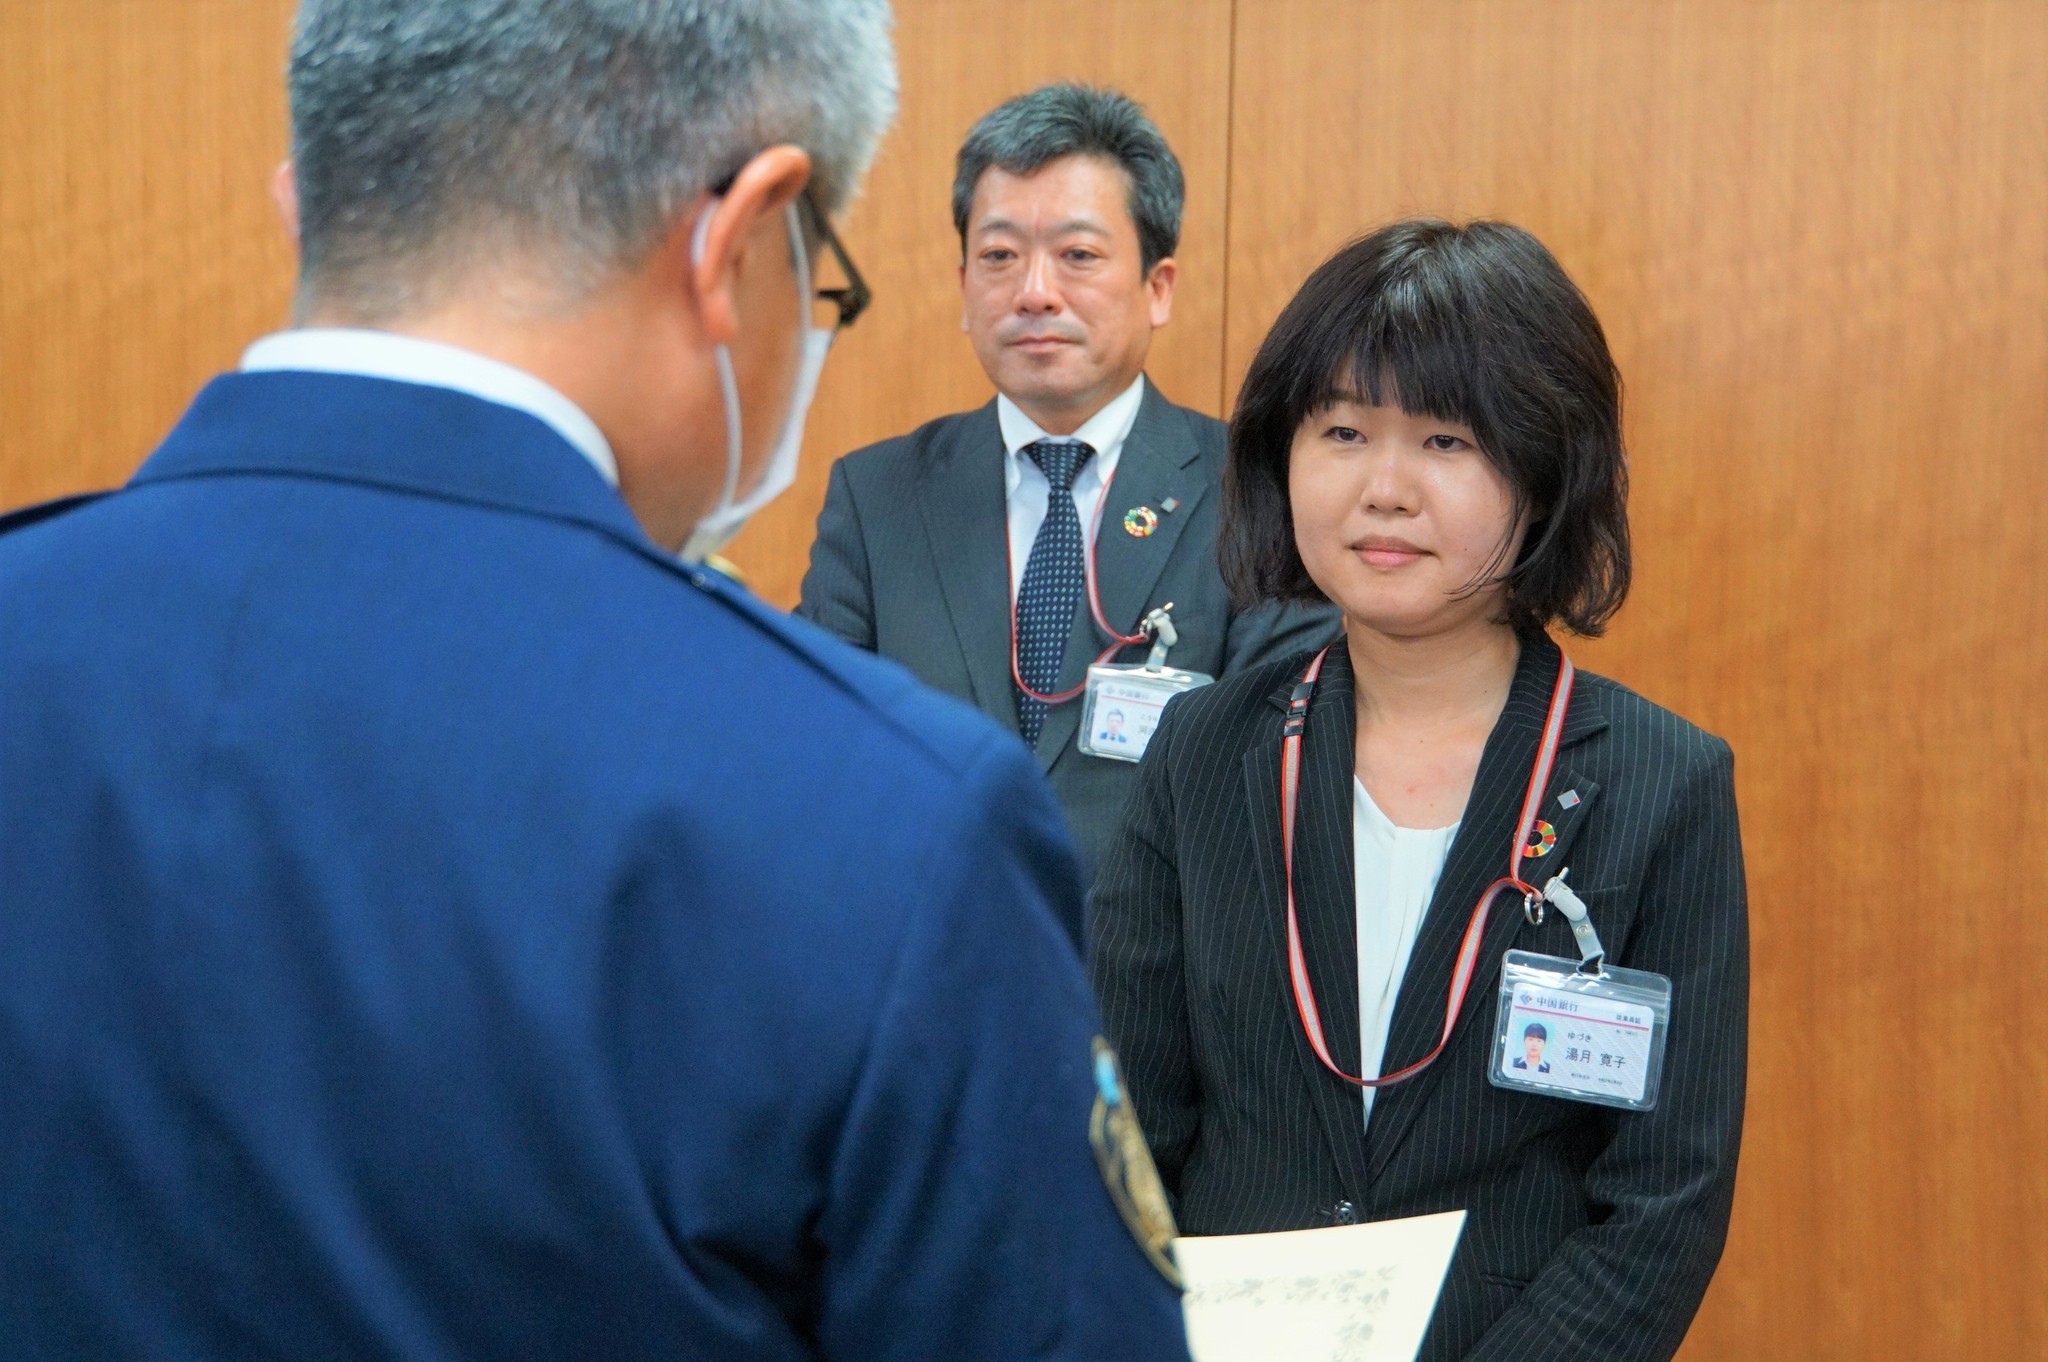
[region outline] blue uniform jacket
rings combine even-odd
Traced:
[[[9,1358],[1184,1358],[1177,1300],[1120,1222],[1090,1153],[1090,1040],[1100,1027],[1073,944],[1079,910],[1073,851],[1029,753],[985,719],[659,551],[588,463],[535,417],[450,391],[365,378],[280,372],[218,379],[124,492],[0,532],[0,1347]]]

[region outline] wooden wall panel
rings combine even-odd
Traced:
[[[162,436],[206,377],[233,365],[245,343],[285,321],[292,278],[292,252],[265,195],[269,172],[286,154],[284,71],[290,0],[5,0],[0,5],[0,508],[120,483]]]
[[[1573,0],[1238,0],[1236,25],[1226,371],[1233,391],[1263,331],[1309,268],[1372,223],[1415,214],[1509,217],[1541,235],[1592,297],[1627,380],[1638,581],[1609,639],[1575,654],[1730,739],[1735,746],[1752,896],[1755,976],[1750,1112],[1734,1234],[1687,1359],[2037,1357],[2048,1315],[2048,1012],[2035,997],[2048,960],[2038,856],[2048,841],[2048,231],[2048,5],[1977,0]]]
[[[949,210],[954,155],[972,122],[1004,99],[1050,80],[1075,79],[1115,86],[1145,104],[1183,163],[1188,190],[1174,318],[1155,338],[1148,371],[1163,391],[1181,403],[1216,414],[1222,399],[1223,236],[1229,103],[1230,0],[1037,0],[1026,6],[999,0],[898,0],[901,114],[841,235],[876,292],[872,310],[834,346],[809,423],[801,479],[736,541],[730,553],[762,596],[784,606],[795,604],[833,458],[872,441],[903,433],[936,416],[980,405],[993,395],[960,328],[959,249]]]

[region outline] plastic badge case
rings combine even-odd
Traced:
[[[1181,692],[1212,683],[1213,678],[1200,673],[1181,671],[1168,667],[1154,670],[1139,664],[1095,664],[1088,669],[1086,698],[1078,742],[1081,752],[1094,756],[1132,762],[1140,761],[1167,702]]]
[[[1513,950],[1504,958],[1494,1052],[1488,1078],[1498,1087],[1640,1111],[1652,1110],[1657,1102],[1670,1015],[1671,981],[1661,974],[1607,966],[1594,973],[1584,972],[1576,961]]]

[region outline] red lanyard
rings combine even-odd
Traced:
[[[1146,634],[1123,635],[1108,623],[1099,599],[1095,566],[1095,542],[1115,475],[1114,470],[1102,486],[1084,544],[1084,575],[1091,612],[1095,623],[1102,633],[1115,641],[1096,658],[1093,665],[1104,663],[1124,646],[1145,644],[1151,641]],[[1048,705],[1067,703],[1086,690],[1086,679],[1072,689],[1056,694],[1044,694],[1036,691],[1023,681],[1018,659],[1017,590],[1013,584],[1010,618],[1010,658],[1013,681],[1025,695]],[[1014,585],[1016,581],[1014,556],[1006,529],[1006,561]],[[1047,514],[1051,511],[1050,496],[1059,494],[1049,487]]]
[[[1526,903],[1539,895],[1535,887],[1520,878],[1520,868],[1554,764],[1575,675],[1573,663],[1562,655],[1542,738],[1528,784],[1506,876],[1494,881],[1478,899],[1465,932],[1449,988],[1441,1037],[1430,1053],[1390,1074],[1371,1079],[1345,1073],[1332,1059],[1324,1035],[1306,964],[1296,910],[1293,874],[1294,833],[1302,736],[1315,685],[1329,650],[1328,646],[1313,659],[1291,695],[1284,729],[1281,790],[1290,976],[1300,1021],[1314,1052],[1329,1071],[1352,1085],[1376,1089],[1414,1078],[1436,1060],[1448,1042],[1472,980],[1492,901],[1505,889],[1519,890]]]

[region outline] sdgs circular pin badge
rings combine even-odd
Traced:
[[[1123,518],[1123,525],[1126,532],[1136,538],[1148,537],[1155,532],[1159,524],[1159,515],[1148,506],[1138,506],[1127,511]]]

